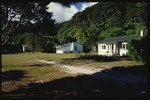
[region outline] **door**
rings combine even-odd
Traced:
[[[116,55],[120,55],[120,46],[121,46],[119,42],[116,46]]]

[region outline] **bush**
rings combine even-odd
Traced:
[[[98,55],[94,55],[86,53],[82,55],[80,55],[81,60],[82,59],[94,60],[99,61],[106,62],[119,60],[119,58],[118,57],[110,56],[106,56]]]
[[[142,56],[141,48],[142,49],[143,48],[141,44],[143,42],[140,40],[132,40],[128,41],[128,43],[127,48],[129,52],[129,56],[132,60],[136,61],[145,62]]]

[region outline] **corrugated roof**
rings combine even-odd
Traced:
[[[113,42],[111,43],[118,42],[122,42],[133,39],[140,38],[142,38],[148,35],[146,34],[142,37],[139,35],[141,34],[135,34],[137,35],[132,35],[119,37],[107,38],[98,42],[97,43],[97,44],[102,43],[108,43]]]

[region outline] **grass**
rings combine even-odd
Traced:
[[[109,67],[118,66],[125,66],[123,67],[133,66],[142,65],[142,63],[138,62],[123,60],[119,61],[107,62],[102,62],[91,59],[81,59],[80,56],[82,54],[78,54],[68,53],[64,54],[46,53],[22,53],[18,54],[3,54],[2,57],[2,92],[7,92],[15,90],[21,87],[25,87],[29,84],[27,83],[37,82],[38,83],[49,82],[57,79],[61,79],[67,77],[74,77],[78,76],[78,74],[74,75],[61,71],[59,67],[54,67],[54,66],[42,63],[36,61],[37,59],[50,60],[56,61],[59,62],[66,64],[77,66],[80,65],[86,65],[90,67],[94,67],[97,68],[109,66]]]
[[[14,67],[6,68],[2,68],[2,83],[3,83],[2,87],[2,91],[11,91],[15,89],[17,89],[17,87],[24,86],[28,85],[27,84],[27,83],[34,82],[44,82],[51,81],[56,79],[60,79],[64,77],[70,76],[70,75],[64,72],[61,72],[60,74],[60,70],[54,67],[44,67],[44,66],[40,68],[41,67],[33,66],[35,67],[29,66],[27,67]],[[14,72],[21,77],[19,78],[21,79],[17,79],[17,78],[13,73],[12,76],[10,76],[10,71]],[[3,81],[3,75],[8,77],[7,79]],[[16,79],[11,80],[13,79],[11,77],[16,77]],[[20,74],[20,72],[22,72],[25,74]],[[4,74],[8,72],[9,72],[8,74]],[[16,72],[17,70],[17,74]]]
[[[44,53],[22,53],[20,54],[6,54],[2,55],[2,65],[5,66],[27,66],[33,64],[35,64],[35,62],[37,59],[50,60],[60,61],[65,58],[74,58],[76,57],[75,54],[69,54],[61,55],[63,54],[58,54],[52,53],[54,54]]]
[[[37,59],[50,60],[56,61],[64,63],[69,63],[67,64],[74,63],[88,63],[92,64],[96,63],[100,64],[104,63],[102,64],[109,64],[107,63],[113,64],[111,63],[117,64],[117,63],[125,65],[127,64],[127,66],[130,65],[139,65],[143,64],[140,62],[128,61],[122,60],[124,61],[116,61],[110,62],[106,61],[108,62],[102,61],[103,62],[99,61],[95,61],[95,59],[86,59],[78,58],[84,53],[78,54],[68,53],[64,54],[48,53],[23,53],[19,54],[6,54],[2,55],[2,66],[5,67],[11,67],[9,66],[13,67],[17,66],[21,67],[34,65],[40,63],[36,62]]]
[[[72,54],[60,55],[55,54],[39,53],[22,53],[20,54],[6,54],[2,55],[2,91],[10,91],[15,89],[18,87],[22,86],[26,86],[28,82],[34,82],[43,81],[41,82],[51,81],[57,79],[58,79],[69,76],[74,76],[67,73],[63,72],[57,67],[57,68],[51,65],[49,65],[35,61],[38,59],[50,60],[54,60],[59,61],[64,58],[71,58],[76,57]],[[17,79],[11,80],[13,73],[11,77],[11,72],[20,75],[21,77],[18,81]],[[7,80],[4,80],[5,77],[7,77]],[[25,74],[20,74],[22,72]],[[14,76],[15,77],[17,78],[18,77]],[[7,73],[9,74],[4,74]]]
[[[86,65],[90,67],[100,68],[108,66],[111,68],[112,67],[118,66],[122,66],[126,67],[129,66],[133,66],[144,65],[142,64],[144,63],[140,62],[131,61],[131,59],[127,57],[114,57],[100,56],[94,53],[90,53],[88,54],[81,54],[77,56],[79,57],[73,58],[69,58],[63,59],[62,63],[65,63],[66,64],[78,66],[79,64],[79,66],[82,65]]]

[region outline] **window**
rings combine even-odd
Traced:
[[[106,49],[106,48],[105,44],[103,48]]]
[[[59,46],[60,47],[56,47],[57,50],[61,50],[63,48]]]
[[[104,45],[102,45],[102,49],[106,49],[106,46]]]
[[[126,49],[126,44],[122,44],[122,49]]]
[[[77,51],[77,47],[75,45],[74,49],[75,47],[75,51]]]

